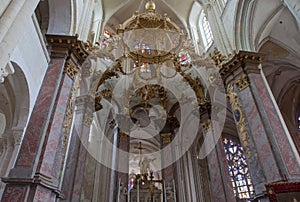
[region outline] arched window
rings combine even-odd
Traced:
[[[101,46],[108,46],[111,39],[111,35],[109,31],[108,30],[104,30],[103,35],[103,37],[102,35],[100,39],[101,41]]]
[[[235,197],[241,199],[248,199],[254,196],[254,190],[251,178],[249,172],[248,167],[244,153],[243,149],[239,142],[229,137],[224,137],[223,140],[224,147],[228,166],[229,172],[234,193]]]
[[[212,44],[213,40],[213,37],[211,29],[208,21],[206,17],[204,15],[203,22],[203,26],[204,32],[206,39],[206,46],[208,47]]]
[[[212,45],[213,41],[213,36],[211,28],[206,16],[205,15],[204,11],[202,11],[200,15],[199,21],[199,25],[201,36],[202,34],[202,39],[205,49],[207,49]]]
[[[178,55],[177,58],[177,60],[179,64],[184,66],[185,65],[189,65],[191,62],[191,58],[188,52],[183,50],[181,50]]]

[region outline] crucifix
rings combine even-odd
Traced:
[[[142,148],[142,144],[143,143],[139,142],[139,146],[137,147],[133,147],[139,150],[140,162],[141,164],[142,158],[142,150],[147,149],[143,147]]]

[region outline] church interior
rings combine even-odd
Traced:
[[[2,202],[20,202],[24,201],[45,202],[249,202],[300,202],[300,0],[68,0],[1,0],[0,12],[0,197]]]

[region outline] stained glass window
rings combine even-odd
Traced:
[[[108,45],[111,38],[111,34],[110,33],[108,30],[104,30],[103,35],[103,40],[102,38],[101,45],[103,46],[107,46]]]
[[[186,65],[190,64],[191,60],[191,58],[188,52],[186,51],[181,51],[178,55],[177,60],[180,65]]]
[[[149,55],[151,54],[151,50],[147,44],[143,43],[141,43],[137,42],[135,46],[135,51],[138,53],[145,54],[149,54]],[[150,73],[151,71],[150,65],[148,63],[144,62],[141,66],[140,72],[145,73]]]
[[[240,199],[248,199],[254,196],[254,190],[251,178],[249,172],[246,160],[242,146],[236,141],[229,138],[223,138],[223,142],[227,161],[229,172],[234,193],[235,196]]]
[[[136,43],[135,48],[136,52],[139,52],[143,54],[147,54],[146,53],[150,55],[151,54],[151,50],[147,44],[143,43]]]

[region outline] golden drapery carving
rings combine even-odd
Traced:
[[[234,86],[231,84],[229,84],[227,88],[227,96],[229,99],[232,109],[237,126],[241,142],[242,145],[248,158],[250,158],[251,154],[249,147],[249,137],[247,129],[247,125],[244,113],[242,109],[242,106],[240,105],[237,93],[234,90]]]

